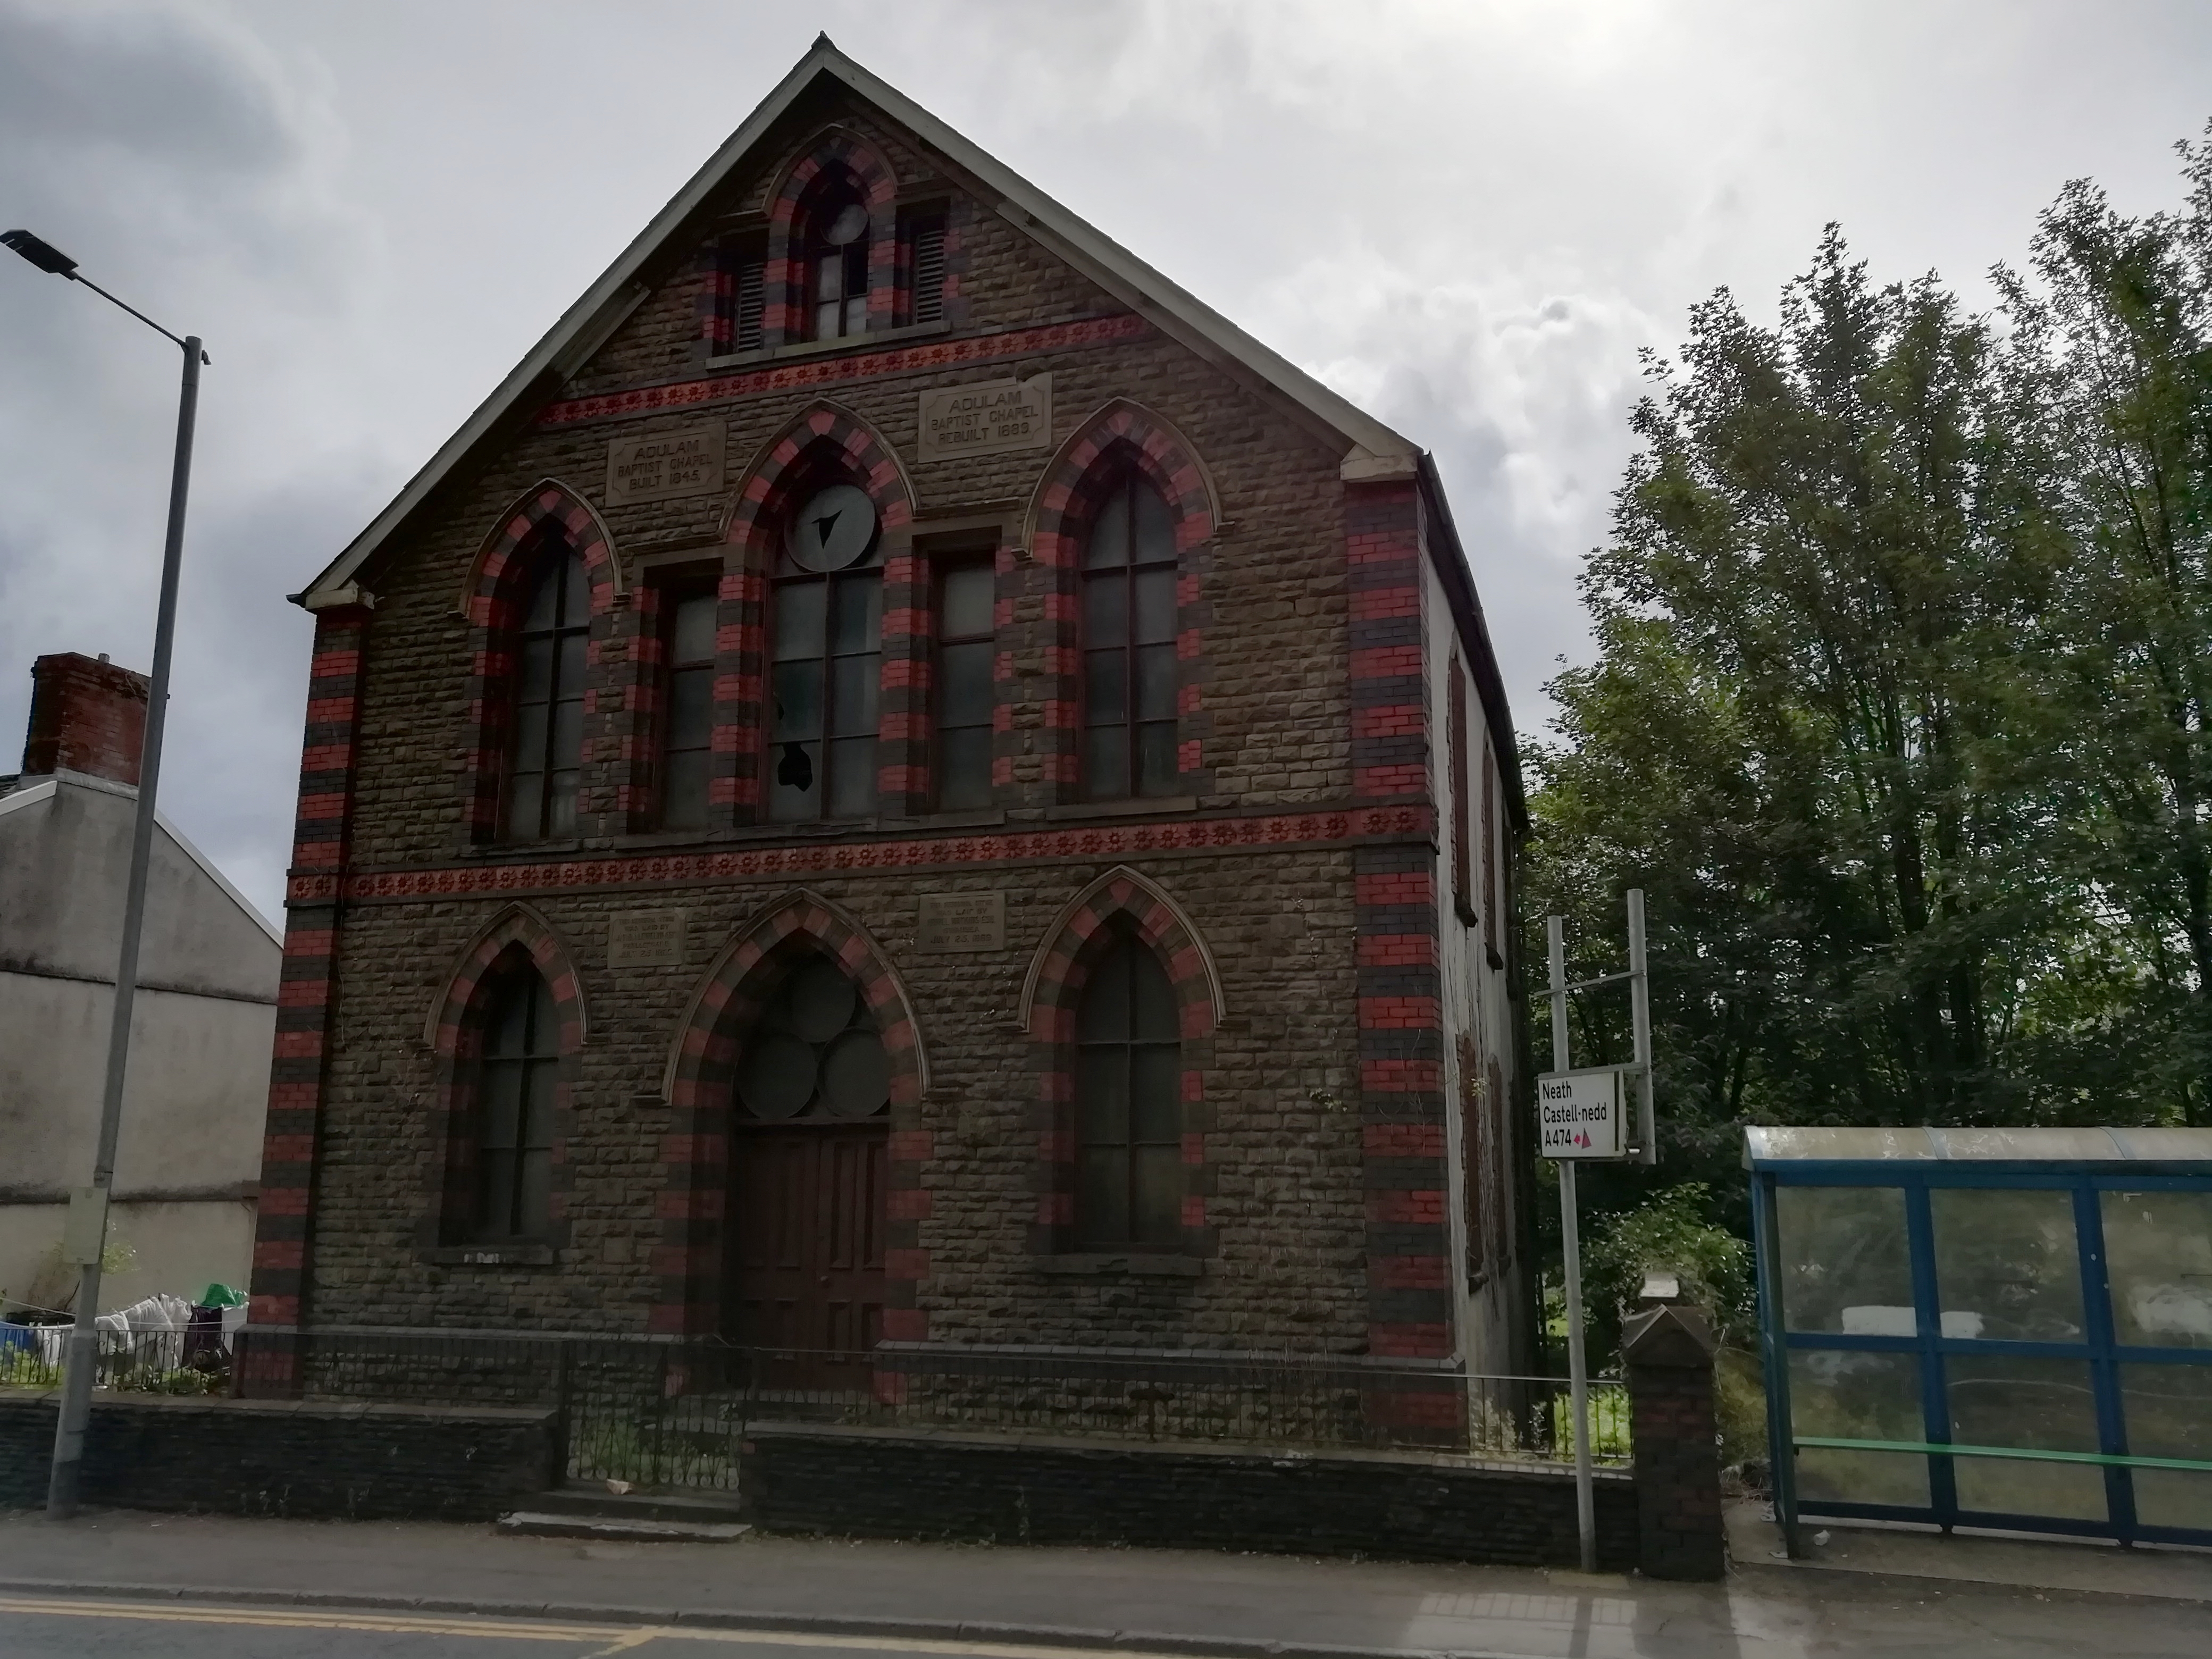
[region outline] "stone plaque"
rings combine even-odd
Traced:
[[[976,382],[921,393],[918,458],[924,461],[1043,447],[1049,444],[1052,422],[1051,377],[1048,373],[1026,380],[1011,379]]]
[[[925,894],[920,896],[920,915],[915,949],[927,952],[980,951],[1005,948],[1005,908],[1003,892]]]
[[[726,426],[720,422],[613,441],[609,444],[605,500],[611,506],[715,493],[724,488]]]
[[[688,913],[682,909],[621,911],[611,916],[609,926],[608,966],[613,969],[683,965],[686,956]]]

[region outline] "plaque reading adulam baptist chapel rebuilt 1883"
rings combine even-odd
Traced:
[[[1048,373],[1026,380],[1011,379],[975,382],[921,393],[918,455],[922,461],[1043,447],[1049,443],[1052,427],[1051,377]]]
[[[940,893],[920,895],[920,915],[915,945],[918,951],[937,952],[1000,950],[1005,947],[1005,907],[1003,892],[983,893]]]

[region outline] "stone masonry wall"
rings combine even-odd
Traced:
[[[1573,1565],[1579,1559],[1573,1476],[1561,1468],[1500,1469],[1445,1457],[1346,1454],[1291,1455],[1184,1448],[1173,1449],[763,1424],[750,1427],[741,1458],[740,1486],[749,1517],[768,1531],[1004,1542],[1215,1548],[1521,1565]],[[1636,1492],[1625,1476],[1607,1471],[1595,1480],[1599,1566],[1620,1571],[1637,1563]]]
[[[1357,1087],[1348,854],[1235,854],[1145,862],[1148,874],[1186,906],[1216,952],[1229,1012],[1206,1081],[1217,1192],[1207,1200],[1220,1250],[1199,1279],[1045,1277],[1026,1255],[1039,1156],[1029,1124],[1028,1043],[1013,1022],[1024,972],[1060,907],[1110,865],[1084,862],[1015,870],[811,878],[805,885],[850,913],[896,960],[912,999],[933,1084],[919,1125],[933,1136],[932,1213],[921,1233],[932,1268],[919,1292],[933,1340],[1347,1350],[1361,1343],[1362,1140],[1350,1102]],[[441,1151],[430,1138],[438,1077],[423,1029],[454,957],[506,906],[501,900],[356,905],[348,913],[316,1223],[314,1318],[323,1322],[642,1329],[653,1297],[670,1109],[659,1096],[669,1048],[708,957],[756,910],[795,884],[781,880],[647,894],[534,896],[529,902],[569,946],[591,1034],[581,1057],[568,1165],[568,1241],[548,1266],[437,1265],[422,1260],[418,1228],[441,1180]],[[1005,951],[933,955],[912,951],[919,891],[973,892],[1006,892],[1008,945]],[[690,914],[693,959],[682,968],[607,969],[609,917],[639,902],[682,904]]]
[[[82,1498],[88,1504],[147,1510],[333,1519],[488,1520],[552,1483],[556,1429],[550,1410],[313,1404],[100,1394],[95,1396],[87,1443]],[[0,1391],[0,1510],[44,1504],[58,1395]]]

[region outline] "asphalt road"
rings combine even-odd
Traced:
[[[9,1659],[505,1659],[507,1655],[581,1659],[618,1655],[652,1659],[1099,1659],[1098,1649],[899,1638],[858,1638],[781,1632],[349,1610],[82,1598],[0,1594],[0,1654]],[[2212,1623],[2203,1606],[2127,1607],[2050,1601],[1992,1620],[1990,1605],[1931,1618],[1929,1606],[1857,1608],[1837,1620],[1838,1607],[1794,1610],[1778,1620],[1745,1607],[1719,1629],[1632,1632],[1602,1616],[1513,1645],[1453,1650],[1468,1659],[1560,1659],[1560,1656],[1669,1655],[2203,1655]],[[1113,1649],[1114,1659],[1178,1659],[1133,1649]]]
[[[783,1633],[672,1628],[327,1609],[280,1608],[0,1595],[0,1652],[9,1659],[297,1659],[305,1653],[333,1659],[586,1659],[617,1655],[648,1659],[911,1659],[916,1655],[965,1659],[1097,1659],[1096,1652],[1052,1647],[893,1638],[862,1642]],[[1147,1659],[1132,1651],[1115,1659]]]

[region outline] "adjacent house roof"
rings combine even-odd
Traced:
[[[664,252],[703,233],[703,216],[726,185],[768,157],[756,155],[781,118],[817,84],[835,82],[876,106],[963,174],[997,212],[1160,330],[1340,450],[1341,471],[1348,482],[1401,478],[1416,483],[1428,500],[1444,578],[1464,629],[1477,641],[1475,678],[1497,732],[1515,819],[1526,823],[1511,723],[1475,592],[1432,465],[1420,447],[1352,404],[1210,307],[836,48],[825,34],[379,514],[295,599],[310,609],[351,600],[360,572],[450,475],[584,367],[652,290],[647,274]]]

